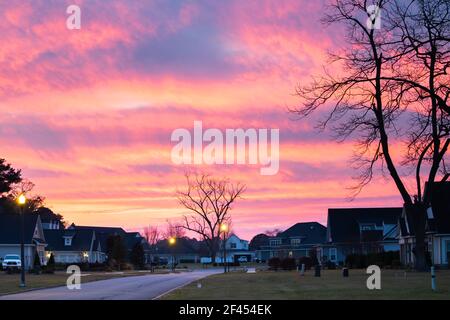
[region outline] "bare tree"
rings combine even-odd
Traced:
[[[425,224],[426,210],[430,205],[430,187],[422,194],[421,172],[427,169],[426,182],[433,185],[440,168],[446,173],[444,157],[450,142],[448,138],[449,109],[447,104],[450,84],[446,70],[450,64],[448,60],[448,24],[449,2],[441,0],[411,0],[407,2],[391,0],[337,0],[324,20],[328,24],[340,23],[347,27],[348,47],[338,54],[331,54],[332,62],[340,63],[345,73],[337,76],[325,70],[325,75],[306,86],[300,86],[297,92],[303,104],[291,111],[302,117],[308,116],[318,108],[329,104],[333,106],[323,121],[318,124],[320,128],[331,127],[339,142],[350,138],[356,140],[357,146],[352,163],[358,171],[355,196],[371,181],[378,167],[383,174],[386,168],[403,200],[405,209],[414,219],[416,241],[415,254],[416,269],[425,269]],[[375,5],[383,11],[385,27],[381,30],[367,27],[365,20],[375,18],[367,11],[368,5]],[[407,136],[404,162],[396,163],[392,155],[393,142]],[[408,190],[406,183],[409,178],[403,169],[407,166],[414,167],[417,188],[413,191]],[[405,119],[409,114],[409,124]],[[429,164],[425,169],[424,162]]]
[[[216,179],[205,174],[196,174],[192,175],[186,174],[187,188],[185,191],[178,191],[177,196],[180,203],[182,205],[192,213],[184,216],[184,222],[183,227],[187,230],[195,233],[200,236],[208,248],[212,261],[215,261],[220,242],[221,226],[227,224],[231,223],[230,211],[236,199],[240,197],[245,190],[245,186],[239,183],[233,183],[226,179]]]
[[[157,226],[149,226],[144,228],[144,236],[147,241],[150,245],[155,245],[161,238],[161,233],[158,228]]]
[[[166,239],[173,237],[177,238],[181,238],[185,236],[186,234],[185,229],[184,229],[182,224],[181,223],[177,223],[167,219],[166,224],[166,228],[164,232],[163,233],[163,237]]]

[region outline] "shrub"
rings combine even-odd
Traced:
[[[41,271],[41,263],[40,258],[36,250],[34,257],[32,272],[39,274]]]
[[[337,266],[336,267],[336,263],[328,260],[325,265],[326,268],[330,270],[335,270]]]
[[[394,263],[398,267],[400,264],[400,256],[398,251],[388,251],[390,252],[371,253],[366,255],[362,254],[351,254],[346,257],[345,263],[347,267],[352,268],[366,268],[370,265],[378,265],[381,269],[381,267],[385,267],[394,266]]]
[[[269,259],[268,264],[270,270],[275,270],[275,271],[279,269],[281,265],[281,261],[280,258],[276,257],[273,257]]]
[[[300,265],[300,268],[303,263],[305,266],[305,270],[310,270],[313,265],[314,265],[312,257],[304,256],[299,258],[299,267]]]
[[[296,262],[294,258],[285,258],[283,259],[282,259],[280,264],[282,269],[285,270],[294,270],[296,267]]]

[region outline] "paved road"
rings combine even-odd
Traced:
[[[90,282],[81,285],[81,290],[68,290],[67,287],[61,287],[37,290],[12,295],[0,296],[0,300],[142,300],[153,299],[171,290],[210,275],[224,271],[217,269],[211,269],[209,270],[202,270],[172,274],[157,274],[141,276],[133,276]]]

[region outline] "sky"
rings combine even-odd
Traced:
[[[332,132],[318,132],[314,122],[325,114],[326,110],[309,119],[298,121],[287,109],[300,103],[294,92],[297,86],[306,84],[329,63],[327,52],[341,47],[345,34],[339,27],[326,28],[319,22],[326,8],[323,1],[276,0],[230,1],[131,0],[11,0],[0,2],[0,135],[1,157],[24,171],[23,175],[35,183],[35,193],[45,196],[47,206],[64,216],[67,221],[82,225],[120,226],[133,232],[149,225],[164,225],[167,219],[175,221],[188,212],[176,201],[175,192],[185,185],[184,172],[198,170],[246,184],[246,193],[232,207],[233,227],[238,236],[248,240],[256,234],[274,228],[284,229],[298,222],[316,221],[325,224],[329,207],[401,206],[400,197],[389,179],[379,177],[351,202],[354,171],[348,163],[355,148],[352,141],[338,143],[332,139]],[[280,130],[280,167],[277,175],[263,176],[256,165],[176,165],[171,158],[171,133],[178,128],[192,129],[195,120],[202,121],[204,128],[263,128]],[[73,3],[81,8],[81,30],[68,30],[66,8]]]

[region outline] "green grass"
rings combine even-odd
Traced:
[[[320,278],[315,278],[312,271],[308,271],[304,277],[297,272],[285,272],[261,271],[255,274],[249,274],[241,272],[214,275],[199,281],[203,286],[199,289],[196,282],[168,294],[162,299],[179,299],[196,300],[200,299],[211,300],[246,299],[373,299],[450,299],[450,270],[442,270],[437,272],[437,292],[432,292],[430,275],[426,273],[416,273],[397,270],[381,270],[381,290],[367,290],[366,283],[368,276],[364,270],[350,270],[350,278],[343,278],[340,270],[324,270]]]
[[[61,286],[66,285],[66,281],[69,275],[64,272],[56,272],[53,274],[42,274],[38,275],[26,273],[26,288],[19,288],[20,274],[8,274],[4,272],[0,272],[0,295],[16,293],[37,289]],[[100,272],[86,272],[87,275],[81,278],[82,283],[121,277],[128,276],[138,276],[150,274],[150,273],[131,271],[126,271],[122,274]],[[166,272],[161,270],[159,272]]]

